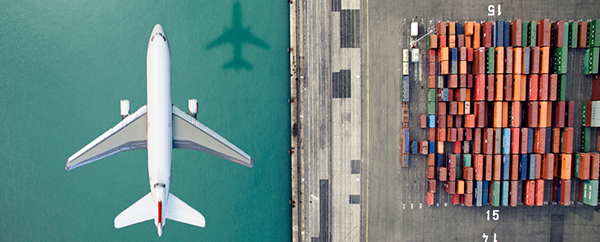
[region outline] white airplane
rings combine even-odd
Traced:
[[[148,149],[148,167],[150,192],[117,216],[114,221],[115,228],[120,228],[148,220],[153,219],[160,237],[167,218],[173,220],[201,227],[205,227],[205,219],[203,215],[169,192],[171,175],[172,148],[188,149],[201,151],[231,161],[250,167],[254,166],[254,160],[248,155],[228,141],[207,127],[197,121],[195,117],[198,109],[197,100],[193,99],[188,100],[189,114],[172,105],[171,92],[171,70],[170,49],[166,35],[161,25],[157,24],[153,29],[148,45],[147,60],[147,104],[129,115],[129,100],[121,100],[121,113],[123,120],[74,154],[66,160],[65,169],[70,170],[123,151],[142,149]]]

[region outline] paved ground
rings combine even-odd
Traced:
[[[471,208],[450,205],[449,197],[442,192],[436,193],[436,206],[430,207],[425,206],[425,156],[411,155],[411,168],[400,168],[399,156],[401,49],[409,47],[409,24],[413,21],[420,21],[420,32],[433,27],[439,20],[453,20],[457,21],[511,20],[515,19],[536,20],[547,18],[554,20],[583,20],[600,18],[600,2],[591,0],[574,2],[570,1],[513,1],[494,6],[496,16],[488,16],[489,2],[469,1],[385,1],[365,1],[361,3],[363,74],[363,158],[361,218],[361,241],[487,241],[493,241],[495,235],[497,241],[595,241],[600,233],[600,218],[596,208],[580,205],[565,207],[550,204],[543,207],[521,207],[514,208],[485,206]],[[426,131],[418,129],[418,114],[426,114],[427,66],[411,64],[410,107],[411,113],[411,140],[426,140]],[[581,64],[583,52],[569,50],[568,100],[576,100],[579,116],[581,97],[590,97],[590,77],[583,77]],[[499,210],[499,220],[487,219],[487,210]],[[580,127],[575,126],[575,149],[579,148]],[[421,44],[421,60],[426,60],[426,39]]]

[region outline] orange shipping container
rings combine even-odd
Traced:
[[[459,74],[467,74],[467,62],[466,60],[463,60],[459,61]]]
[[[513,73],[516,74],[521,74],[522,72],[522,52],[521,48],[514,48],[513,54],[514,52],[513,61],[514,66],[513,69]]]
[[[432,193],[426,192],[426,201],[428,205],[433,205],[434,203],[434,195],[436,194]]]
[[[535,201],[535,205],[538,206],[543,206],[544,198],[544,180],[540,179],[536,180],[536,186]]]
[[[570,180],[571,178],[571,167],[572,155],[570,154],[561,154],[561,161],[560,174],[560,178],[566,180]]]
[[[546,153],[543,157],[542,166],[542,178],[548,180],[552,180],[554,177],[554,162],[555,158],[554,154],[550,153]]]
[[[504,76],[501,74],[496,74],[495,77],[495,88],[494,86],[495,92],[495,101],[503,101],[504,99],[503,92],[504,94]]]
[[[521,79],[522,79],[521,75],[516,74],[514,75],[513,76],[513,101],[521,101]]]
[[[502,102],[502,120],[501,122],[502,128],[507,128],[508,126],[509,114],[508,116],[509,111],[509,107],[508,109],[509,103],[507,102]]]
[[[595,180],[599,179],[600,175],[600,154],[596,153],[591,153],[590,168],[590,173],[591,171],[590,177],[591,179],[595,179]]]
[[[451,35],[455,35],[456,33],[456,23],[455,21],[452,21],[448,22],[448,34]]]
[[[465,185],[464,180],[457,180],[456,185],[457,183],[457,187],[456,192],[458,194],[464,194],[465,189]]]
[[[510,114],[511,123],[510,127],[521,127],[521,102],[516,101],[511,103],[511,116]]]
[[[493,125],[494,128],[501,128],[502,126],[502,116],[503,112],[502,109],[503,107],[502,102],[494,102]]]
[[[472,36],[464,36],[464,40],[465,44],[464,46],[467,48],[471,48],[472,46]]]
[[[444,152],[444,142],[442,141],[438,141],[437,144],[437,149],[438,147],[437,152],[439,154],[443,154]],[[445,136],[445,131],[443,132],[444,134]]]
[[[473,23],[472,21],[468,21],[463,24],[464,32],[465,35],[469,36],[474,34],[473,31]]]
[[[547,47],[540,47],[541,54],[541,58],[540,65],[541,63],[540,70],[540,74],[547,74],[549,73],[550,53],[550,47],[546,46]]]
[[[549,127],[548,126],[548,118],[547,120],[548,114],[548,102],[538,102],[539,104],[539,110],[538,127],[543,128]]]
[[[444,75],[448,75],[449,73],[449,61],[445,60],[447,61],[443,61],[439,62],[440,64],[439,68],[440,70],[440,74]]]
[[[576,172],[575,176],[582,180],[586,180],[590,179],[590,173],[591,175],[590,169],[590,165],[591,155],[588,153],[582,153],[580,154],[579,167],[575,169],[579,171],[578,175]]]
[[[527,85],[527,75],[521,75],[521,97],[520,101],[526,101]]]
[[[497,74],[503,74],[504,72],[504,47],[496,47],[495,49],[496,59],[495,63],[496,67],[495,70]]]
[[[432,35],[428,38],[430,38],[430,48],[433,49],[437,49],[438,47],[438,36],[436,35]]]
[[[472,48],[476,49],[481,47],[480,42],[481,34],[480,33],[481,28],[481,24],[477,22],[474,22],[473,25],[473,40],[472,44],[473,44]]]
[[[571,126],[570,128],[564,128],[562,138],[562,153],[572,153],[573,151],[573,138],[574,130]]]
[[[430,179],[435,179],[435,166],[428,166],[427,173],[427,178]]]
[[[435,84],[436,80],[436,76],[432,75],[430,75],[428,79],[428,88],[436,88]]]
[[[497,181],[501,180],[501,176],[502,160],[502,156],[500,155],[494,155],[493,158],[493,168],[492,170],[493,174],[493,178],[491,178],[495,181]]]
[[[456,35],[448,35],[448,47],[451,48],[456,48],[457,44],[456,46]]]
[[[441,47],[439,51],[438,52],[438,62],[441,61],[448,61],[449,59],[449,48],[447,47]]]
[[[429,155],[428,153],[428,166],[435,166],[435,154],[430,153]]]
[[[561,129],[559,128],[552,128],[551,131],[551,142],[550,151],[548,152],[555,153],[560,153],[560,149],[561,133]]]

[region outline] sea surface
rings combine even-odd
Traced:
[[[289,73],[289,4],[285,1],[96,1],[59,1],[26,0],[0,2],[0,241],[287,241],[291,240],[290,173],[290,157],[287,152],[290,145]],[[205,216],[207,227],[201,228],[169,220],[165,224],[162,239],[158,235],[152,220],[119,229],[114,228],[114,217],[149,192],[146,150],[123,152],[70,171],[65,170],[65,161],[78,150],[121,121],[119,100],[130,99],[132,112],[146,104],[146,52],[151,31],[158,22],[164,27],[170,43],[172,67],[172,104],[187,111],[187,100],[194,97],[199,103],[198,120],[227,139],[254,158],[255,166],[250,168],[197,151],[173,150],[171,192]],[[230,43],[248,39],[256,45],[243,44],[237,49]],[[242,27],[223,36],[238,19]],[[244,28],[252,33],[251,38],[244,34]]]

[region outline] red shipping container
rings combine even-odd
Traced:
[[[435,141],[436,129],[434,128],[429,128],[428,131],[428,141]]]
[[[513,99],[513,92],[514,94],[513,87],[513,75],[511,74],[507,74],[503,77],[505,77],[504,84],[504,100],[507,101],[512,101]]]
[[[534,206],[535,202],[535,185],[536,185],[534,180],[527,180],[529,181],[525,181],[525,189],[523,193],[523,197],[522,200],[526,206]]]
[[[533,154],[531,155],[535,156],[535,175],[534,173],[535,179],[540,179],[541,177],[542,159],[542,155],[540,154]]]
[[[563,145],[562,143],[563,150],[562,148],[562,153],[573,153],[573,141],[574,129],[572,128],[565,128],[563,130],[562,139]]]
[[[548,83],[549,85],[548,75],[546,74],[543,74],[539,75],[539,90],[538,99],[544,101],[548,100],[548,94],[549,90]]]
[[[476,127],[486,127],[487,125],[487,110],[486,112],[487,107],[486,102],[482,102],[475,102],[474,109],[476,117]]]
[[[510,180],[514,181],[518,180],[519,170],[519,155],[511,155],[510,166]]]
[[[501,60],[505,62],[505,68],[504,72],[507,74],[512,74],[513,72],[513,66],[514,66],[513,62],[513,58],[514,54],[513,51],[513,47],[508,46],[510,47],[505,47],[505,59],[503,60]]]
[[[493,167],[492,171],[493,175],[493,180],[497,181],[501,180],[502,159],[502,156],[500,155],[494,155]]]
[[[465,182],[465,193],[468,194],[472,194],[473,192],[473,187],[474,185],[473,180],[468,180],[466,181]],[[472,170],[472,167],[471,168]]]
[[[485,168],[484,179],[487,181],[491,181],[492,179],[492,174],[493,160],[493,156],[491,155],[485,155],[485,159],[484,170]]]
[[[465,115],[465,128],[474,128],[475,126],[475,115],[471,114],[467,115]]]
[[[549,46],[550,44],[550,20],[548,19],[544,19],[537,22],[537,46]]]
[[[600,75],[594,75],[592,81],[592,96],[591,100],[600,100]]]
[[[434,203],[434,193],[432,193],[426,192],[426,201],[427,205],[433,205]]]
[[[552,40],[553,40],[552,46],[555,47],[562,47],[565,45],[564,40],[564,28],[565,22],[561,20],[562,21],[556,21],[554,24],[553,32],[553,36]],[[567,45],[569,44],[567,43],[566,43]]]
[[[456,75],[449,75],[448,82],[448,87],[451,88],[457,88],[458,86],[458,76]],[[450,94],[449,96],[451,96]]]
[[[482,131],[484,132],[483,137],[483,149],[484,149],[483,153],[488,154],[492,154],[494,146],[493,147],[494,141],[494,132],[492,128],[486,128]]]
[[[558,97],[558,75],[556,74],[551,74],[550,77],[549,75],[548,100],[552,101],[556,101]]]
[[[534,130],[534,135],[533,152],[538,154],[545,153],[546,141],[546,129],[544,128],[537,128],[535,129]]]
[[[586,21],[580,21],[578,24],[578,43],[577,47],[580,48],[586,48],[587,46],[587,38],[588,22]]]
[[[464,128],[456,128],[457,136],[457,141],[463,141],[464,139]],[[456,116],[457,118],[460,118],[460,116]],[[455,153],[459,153],[461,152],[457,152]],[[457,119],[459,120],[461,119]]]
[[[462,195],[459,194],[455,192],[456,193],[452,194],[452,203],[453,205],[457,205],[460,204],[461,198]]]
[[[591,153],[590,168],[590,178],[595,180],[599,179],[600,175],[600,154],[596,153]]]
[[[472,44],[474,49],[480,48],[481,46],[481,40],[480,42],[481,36],[481,24],[476,22],[474,22],[473,25],[473,29],[474,31]]]
[[[482,74],[479,74],[475,76],[475,87],[473,91],[474,92],[473,99],[475,101],[485,101],[486,85],[486,76]]]
[[[513,154],[519,154],[520,150],[520,128],[511,128],[511,141],[510,146],[511,144],[510,153]]]
[[[555,158],[554,154],[550,153],[546,153],[543,157],[542,164],[542,178],[548,180],[552,180],[554,177],[554,164]]]
[[[419,124],[420,128],[427,128],[427,115],[420,115],[419,118]]]
[[[462,197],[462,202],[465,206],[470,207],[472,207],[473,203],[472,204],[473,198],[473,194],[464,194]]]
[[[446,167],[439,167],[438,170],[438,180],[442,181],[446,181],[447,179],[448,172]]]
[[[473,148],[473,153],[477,154],[481,154],[482,152],[482,146],[481,148],[482,142],[482,129],[480,128],[476,128],[474,129]]]
[[[487,94],[486,95],[487,99],[485,100],[490,101],[494,101],[495,99],[495,84],[496,86],[495,79],[495,75],[491,74],[490,74],[486,76],[487,82],[487,87],[486,85],[487,90]]]
[[[487,21],[483,23],[482,30],[482,46],[485,47],[492,47],[492,27],[493,23],[491,21]]]
[[[435,193],[436,191],[436,180],[432,179],[430,180],[428,180],[428,192],[431,193]]]
[[[471,128],[466,128],[464,132],[465,133],[465,137],[464,140],[467,141],[472,141],[473,139],[473,129]]]
[[[530,75],[529,76],[528,95],[528,99],[526,99],[530,101],[534,101],[538,100],[539,88],[538,90],[539,82],[539,76],[534,74]]]
[[[438,128],[438,141],[446,141],[446,129],[444,128]]]
[[[518,182],[520,181],[511,181],[510,184],[509,203],[510,206],[515,207],[517,206],[518,198],[519,194],[518,193]]]
[[[435,154],[430,153],[429,155],[428,153],[428,166],[435,166]]]
[[[560,153],[561,132],[561,129],[559,128],[552,128],[551,131],[551,140],[550,151],[547,152],[556,153]]]
[[[459,87],[462,88],[466,88],[467,84],[467,76],[466,74],[463,74],[459,75]],[[464,101],[463,99],[462,101]]]
[[[449,114],[452,115],[457,115],[458,113],[458,102],[454,101],[449,103]]]
[[[466,48],[467,56],[467,60],[468,62],[472,62],[473,60],[473,48],[466,47],[468,48]]]
[[[441,21],[437,23],[437,34],[440,35],[446,35],[447,25],[448,24],[444,21]]]
[[[540,72],[540,51],[540,47],[536,46],[531,48],[530,57],[531,60],[530,71],[531,74],[539,74]]]
[[[427,178],[430,179],[435,179],[435,166],[428,166],[427,173]]]
[[[436,74],[436,63],[429,63],[429,74],[430,78],[431,76],[435,76]],[[430,86],[430,88],[435,88],[435,86],[433,87]]]
[[[561,199],[560,203],[565,206],[567,206],[571,205],[571,201],[570,197],[571,193],[571,180],[562,180],[561,191]]]
[[[537,180],[536,181],[536,186],[535,205],[537,206],[543,206],[544,198],[544,180],[540,179],[539,179]]]
[[[511,122],[510,127],[521,127],[521,102],[517,101],[511,103],[511,111],[510,118]]]
[[[520,20],[515,20],[510,23],[511,27],[511,31],[510,34],[511,38],[510,45],[513,46],[522,46],[522,20],[518,19]]]
[[[455,194],[456,188],[456,182],[454,181],[448,181],[447,182],[446,181],[444,185],[445,191],[449,194]]]
[[[456,35],[456,47],[458,48],[465,47],[465,40],[464,35]]]
[[[564,101],[559,101],[555,103],[554,121],[555,127],[565,127],[566,106],[566,102]]]
[[[447,128],[446,122],[447,120],[446,115],[438,115],[437,117],[438,121],[437,119],[437,124],[438,128],[443,128],[443,129]],[[438,103],[438,104],[442,104],[440,103],[442,102]]]
[[[446,155],[447,161],[447,167],[451,168],[455,168],[456,166],[456,155],[452,154],[448,154]]]
[[[527,154],[528,138],[528,133],[529,129],[527,128],[521,128],[521,133],[520,131],[521,137],[520,141],[521,139],[520,152],[522,154]]]
[[[480,48],[475,49],[475,57],[473,65],[473,74],[485,74],[485,57],[486,59],[485,52],[485,48],[482,47]]]
[[[428,63],[434,63],[436,62],[436,58],[437,54],[435,49],[429,49],[428,52]]]
[[[575,105],[574,101],[568,101],[567,104],[567,127],[573,127],[574,121],[574,115]]]
[[[473,164],[475,176],[475,180],[479,181],[483,180],[484,176],[484,156],[480,154],[474,154],[473,157]]]
[[[538,111],[539,113],[539,107],[538,102],[534,101],[532,102],[528,102],[527,122],[527,126],[533,128],[537,127],[538,125],[538,120],[539,116]]]
[[[436,88],[436,82],[435,69],[434,70],[434,75],[431,75],[431,71],[429,76],[428,79],[428,88]],[[433,63],[430,63],[430,67],[431,69],[431,64]],[[435,68],[435,62],[434,64],[434,67],[432,68]]]
[[[473,167],[463,167],[463,179],[468,181],[472,181],[473,179],[474,171]]]
[[[590,170],[590,166],[591,156],[589,153],[581,153],[580,155],[579,168],[575,170],[579,170],[579,174],[575,174],[576,177],[582,180],[586,180],[590,179],[590,174],[591,174]]]
[[[453,153],[455,153],[460,154],[461,152],[462,144],[461,146],[461,141],[455,141],[453,144]]]
[[[447,39],[448,39],[446,35],[439,35],[438,33],[438,46],[439,48],[448,47],[447,43]],[[439,59],[438,60],[439,62]]]

